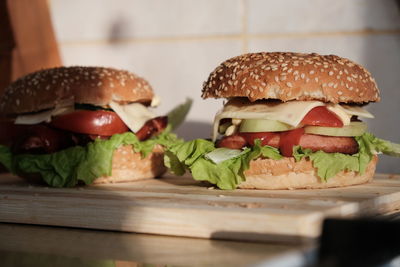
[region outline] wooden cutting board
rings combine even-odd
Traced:
[[[30,185],[18,178],[8,174],[1,174],[0,179],[0,222],[8,222],[85,228],[193,237],[258,241],[297,241],[312,240],[319,236],[323,219],[329,217],[368,216],[391,212],[400,208],[400,175],[377,175],[372,183],[344,188],[313,190],[245,190],[223,191],[195,181],[188,177],[178,177],[170,176],[160,179],[147,180],[131,183],[84,186],[76,188],[52,188],[36,185]]]

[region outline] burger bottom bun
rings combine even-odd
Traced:
[[[379,157],[375,156],[368,165],[364,174],[352,171],[342,171],[330,178],[325,182],[320,179],[317,175],[317,169],[314,168],[310,160],[303,158],[300,162],[295,162],[294,158],[285,158],[280,160],[264,159],[257,159],[250,162],[250,168],[244,172],[246,180],[237,187],[245,189],[317,189],[337,187],[341,187],[360,184],[370,182],[373,178],[375,171],[378,158]]]
[[[112,176],[105,176],[95,179],[93,183],[97,184],[127,182],[158,177],[165,173],[166,169],[163,162],[164,150],[160,145],[156,145],[151,154],[144,158],[143,159],[140,153],[134,152],[132,146],[128,145],[120,147],[114,151],[112,163]]]

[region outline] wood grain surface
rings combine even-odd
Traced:
[[[262,241],[303,241],[312,240],[319,236],[323,219],[329,217],[372,216],[395,211],[400,208],[400,175],[377,175],[372,183],[352,187],[315,190],[245,190],[223,191],[195,181],[188,177],[178,177],[168,176],[161,179],[145,180],[131,183],[85,186],[74,188],[51,188],[39,185],[31,185],[16,177],[4,173],[0,178],[0,222],[7,222],[98,229],[180,236],[237,240]]]
[[[115,266],[113,265],[101,265],[101,261],[112,260],[116,266],[134,266],[138,267],[161,266],[252,266],[262,261],[269,260],[287,253],[306,251],[311,248],[298,244],[275,244],[213,240],[205,239],[129,233],[109,231],[88,230],[59,227],[50,227],[30,225],[0,223],[0,252],[1,266],[87,266]],[[4,265],[6,258],[14,264]],[[22,261],[30,263],[23,265],[18,263]],[[94,261],[99,264],[88,264]]]

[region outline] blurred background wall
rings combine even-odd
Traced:
[[[189,97],[194,98],[194,104],[187,121],[178,131],[184,138],[209,137],[211,122],[216,112],[221,106],[221,100],[202,100],[200,96],[203,81],[207,79],[209,73],[223,60],[246,52],[267,51],[284,51],[315,52],[325,54],[336,54],[353,60],[363,65],[373,73],[381,90],[382,101],[377,104],[372,104],[367,107],[377,117],[369,122],[370,130],[379,137],[400,143],[400,22],[399,1],[394,0],[187,0],[48,0],[55,30],[60,46],[62,58],[65,65],[99,65],[125,69],[135,72],[150,81],[158,95],[162,98],[162,104],[156,113],[162,114]],[[382,156],[378,171],[400,173],[400,162],[398,158],[391,158]]]

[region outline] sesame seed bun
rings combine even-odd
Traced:
[[[232,58],[219,65],[211,74],[203,86],[202,98],[221,98],[246,97],[251,101],[263,99],[277,99],[282,101],[299,100],[316,100],[334,103],[353,103],[362,104],[380,100],[379,93],[376,83],[369,72],[361,66],[347,59],[332,55],[305,54],[286,52],[263,52],[259,53],[251,53]]]
[[[244,172],[246,180],[237,187],[245,189],[317,189],[337,187],[342,187],[366,183],[372,180],[374,175],[378,157],[375,156],[369,163],[365,172],[362,174],[352,171],[342,171],[330,178],[325,182],[320,179],[317,175],[317,171],[312,165],[311,161],[303,158],[301,161],[297,162],[292,158],[284,158],[280,160],[266,159],[258,159],[250,161],[250,168]]]
[[[62,67],[47,69],[35,72],[22,77],[9,85],[5,90],[4,94],[0,100],[0,113],[8,115],[27,113],[40,111],[46,109],[54,108],[56,104],[71,99],[76,103],[90,104],[100,106],[108,105],[112,100],[122,102],[150,102],[154,95],[151,87],[147,81],[127,71],[101,67],[82,67],[75,66],[71,67]]]

